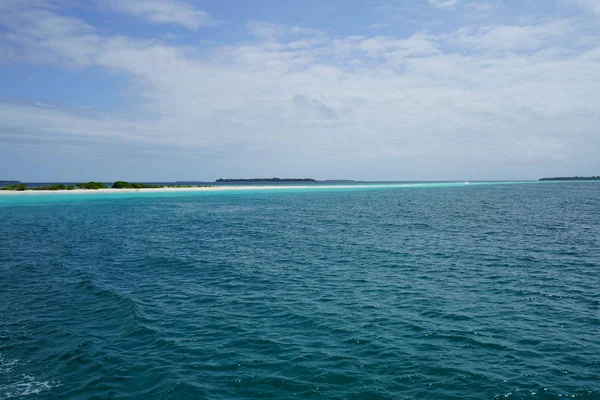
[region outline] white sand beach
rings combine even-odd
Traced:
[[[142,193],[155,192],[182,192],[225,191],[241,191],[264,190],[288,190],[311,189],[333,189],[356,188],[369,188],[403,186],[413,186],[421,184],[366,184],[362,185],[278,185],[262,186],[258,185],[220,186],[190,187],[169,187],[157,188],[127,189],[114,189],[110,188],[93,190],[93,189],[54,190],[34,190],[18,191],[0,190],[0,195],[14,194],[25,195],[48,194],[69,194],[128,193],[138,192]]]

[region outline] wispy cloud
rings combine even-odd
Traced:
[[[428,3],[432,6],[439,9],[447,10],[451,10],[455,8],[456,8],[460,1],[456,0],[428,0]]]
[[[177,24],[191,30],[196,30],[200,27],[213,25],[217,22],[212,19],[207,12],[197,8],[191,4],[177,0],[137,0],[133,1],[113,0],[104,0],[102,2],[116,11],[144,19],[149,22],[160,24]]]
[[[489,16],[499,5],[499,0],[487,0],[485,1],[474,1],[466,4],[467,16],[471,18],[483,18]]]
[[[583,9],[599,15],[600,15],[600,1],[596,0],[569,0]]]
[[[457,50],[464,52],[478,52],[482,51],[491,52],[511,52],[528,51],[559,44],[556,42],[568,37],[578,28],[564,19],[559,21],[545,22],[533,24],[489,25],[480,25],[464,27],[443,36],[447,43],[455,46]]]
[[[325,36],[325,32],[300,26],[288,26],[260,21],[252,21],[247,24],[247,26],[249,33],[256,38],[267,40],[289,40],[295,38],[307,39],[313,37],[321,37]]]

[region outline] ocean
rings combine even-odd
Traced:
[[[336,399],[600,399],[600,182],[387,185],[359,187],[192,192],[0,195],[0,399],[265,399],[313,398]]]

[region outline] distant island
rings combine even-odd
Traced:
[[[134,189],[155,188],[161,188],[165,186],[163,185],[150,184],[142,183],[132,183],[125,181],[115,181],[111,188],[114,189]]]
[[[33,187],[29,187],[23,183],[17,183],[6,185],[0,190],[17,191],[24,191],[28,190],[39,191],[43,191],[47,190],[54,191],[64,190],[87,189],[93,190],[107,188],[107,187],[104,183],[91,181],[87,183],[80,183],[76,185],[52,184],[40,186]]]
[[[79,183],[75,185],[66,185],[61,183],[38,186],[28,187],[27,184],[16,181],[0,181],[0,190],[7,191],[57,191],[82,189],[85,190],[92,190],[109,189],[105,183],[93,181],[85,183]],[[144,183],[132,183],[125,181],[116,181],[110,188],[111,189],[149,189],[172,188],[200,188],[211,187],[206,185],[182,185],[178,184],[174,185],[167,185]],[[4,184],[7,182],[15,182],[17,183]]]
[[[317,180],[310,178],[253,178],[247,179],[243,178],[239,179],[225,179],[221,178],[214,181],[217,183],[286,183],[309,182],[318,182]]]
[[[541,181],[577,181],[596,180],[600,180],[600,176],[595,176],[585,177],[575,176],[573,177],[556,177],[542,178],[538,180]]]

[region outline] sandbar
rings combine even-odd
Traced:
[[[263,190],[287,190],[310,189],[323,189],[366,188],[415,186],[428,185],[420,183],[412,184],[380,184],[346,185],[262,185],[216,186],[194,187],[183,187],[143,188],[137,189],[133,188],[121,189],[114,189],[110,188],[102,189],[84,189],[62,190],[32,190],[18,191],[0,190],[0,195],[7,194],[21,194],[25,195],[46,194],[83,194],[114,193],[127,193],[140,192],[144,193],[155,192],[187,192],[220,191],[240,191]]]

